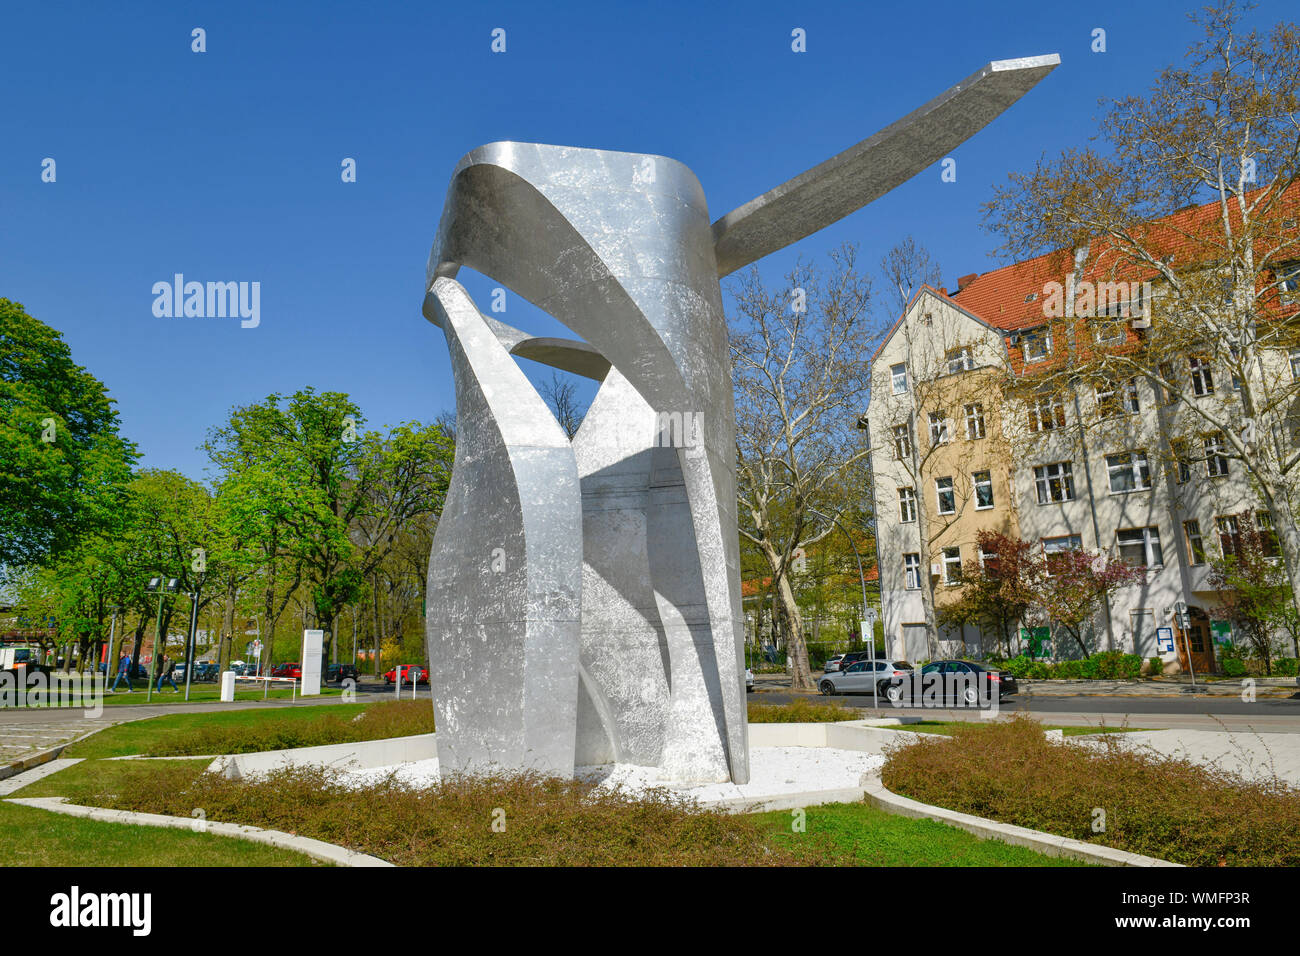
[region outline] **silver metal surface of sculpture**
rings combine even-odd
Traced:
[[[1011,105],[1060,61],[1050,56],[994,63],[883,131],[710,224],[703,189],[687,166],[662,156],[508,142],[488,144],[467,154],[454,170],[428,266],[424,314],[445,332],[457,391],[457,440],[452,482],[431,552],[427,598],[427,636],[441,766],[451,772],[528,769],[571,777],[576,766],[620,762],[657,767],[666,780],[747,782],[749,776],[734,465],[734,420],[729,351],[718,278],[832,223],[932,164]],[[463,265],[507,286],[568,326],[581,340],[531,336],[480,313],[456,276]],[[571,442],[520,369],[517,355],[600,381],[596,397]]]

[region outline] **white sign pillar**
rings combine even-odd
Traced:
[[[235,698],[235,671],[228,670],[222,673],[221,677],[220,698],[221,702],[233,702]]]
[[[304,630],[301,657],[301,696],[316,696],[320,694],[323,645],[323,630]]]

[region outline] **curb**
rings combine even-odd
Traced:
[[[62,797],[9,798],[7,802],[97,821],[185,830],[231,837],[298,852],[321,861],[345,867],[395,867],[390,862],[319,840],[252,826],[70,804]]]
[[[987,819],[923,803],[894,793],[885,787],[879,775],[873,775],[865,790],[865,799],[882,810],[914,818],[926,818],[951,825],[985,839],[996,839],[1010,844],[1029,848],[1048,856],[1067,858],[1105,866],[1166,867],[1183,867],[1176,863]]]

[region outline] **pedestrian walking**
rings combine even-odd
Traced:
[[[131,656],[125,655],[120,659],[117,671],[117,676],[109,692],[114,693],[124,680],[130,693],[134,690],[130,677]]]
[[[173,678],[173,672],[175,668],[175,662],[165,656],[161,659],[164,667],[158,678],[158,683],[155,689],[158,693],[162,691],[162,685],[164,680],[171,684],[173,691],[180,692]]]

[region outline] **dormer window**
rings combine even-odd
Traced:
[[[1038,331],[1024,334],[1022,338],[1022,347],[1025,362],[1035,362],[1045,360],[1051,351],[1051,336],[1049,331]]]

